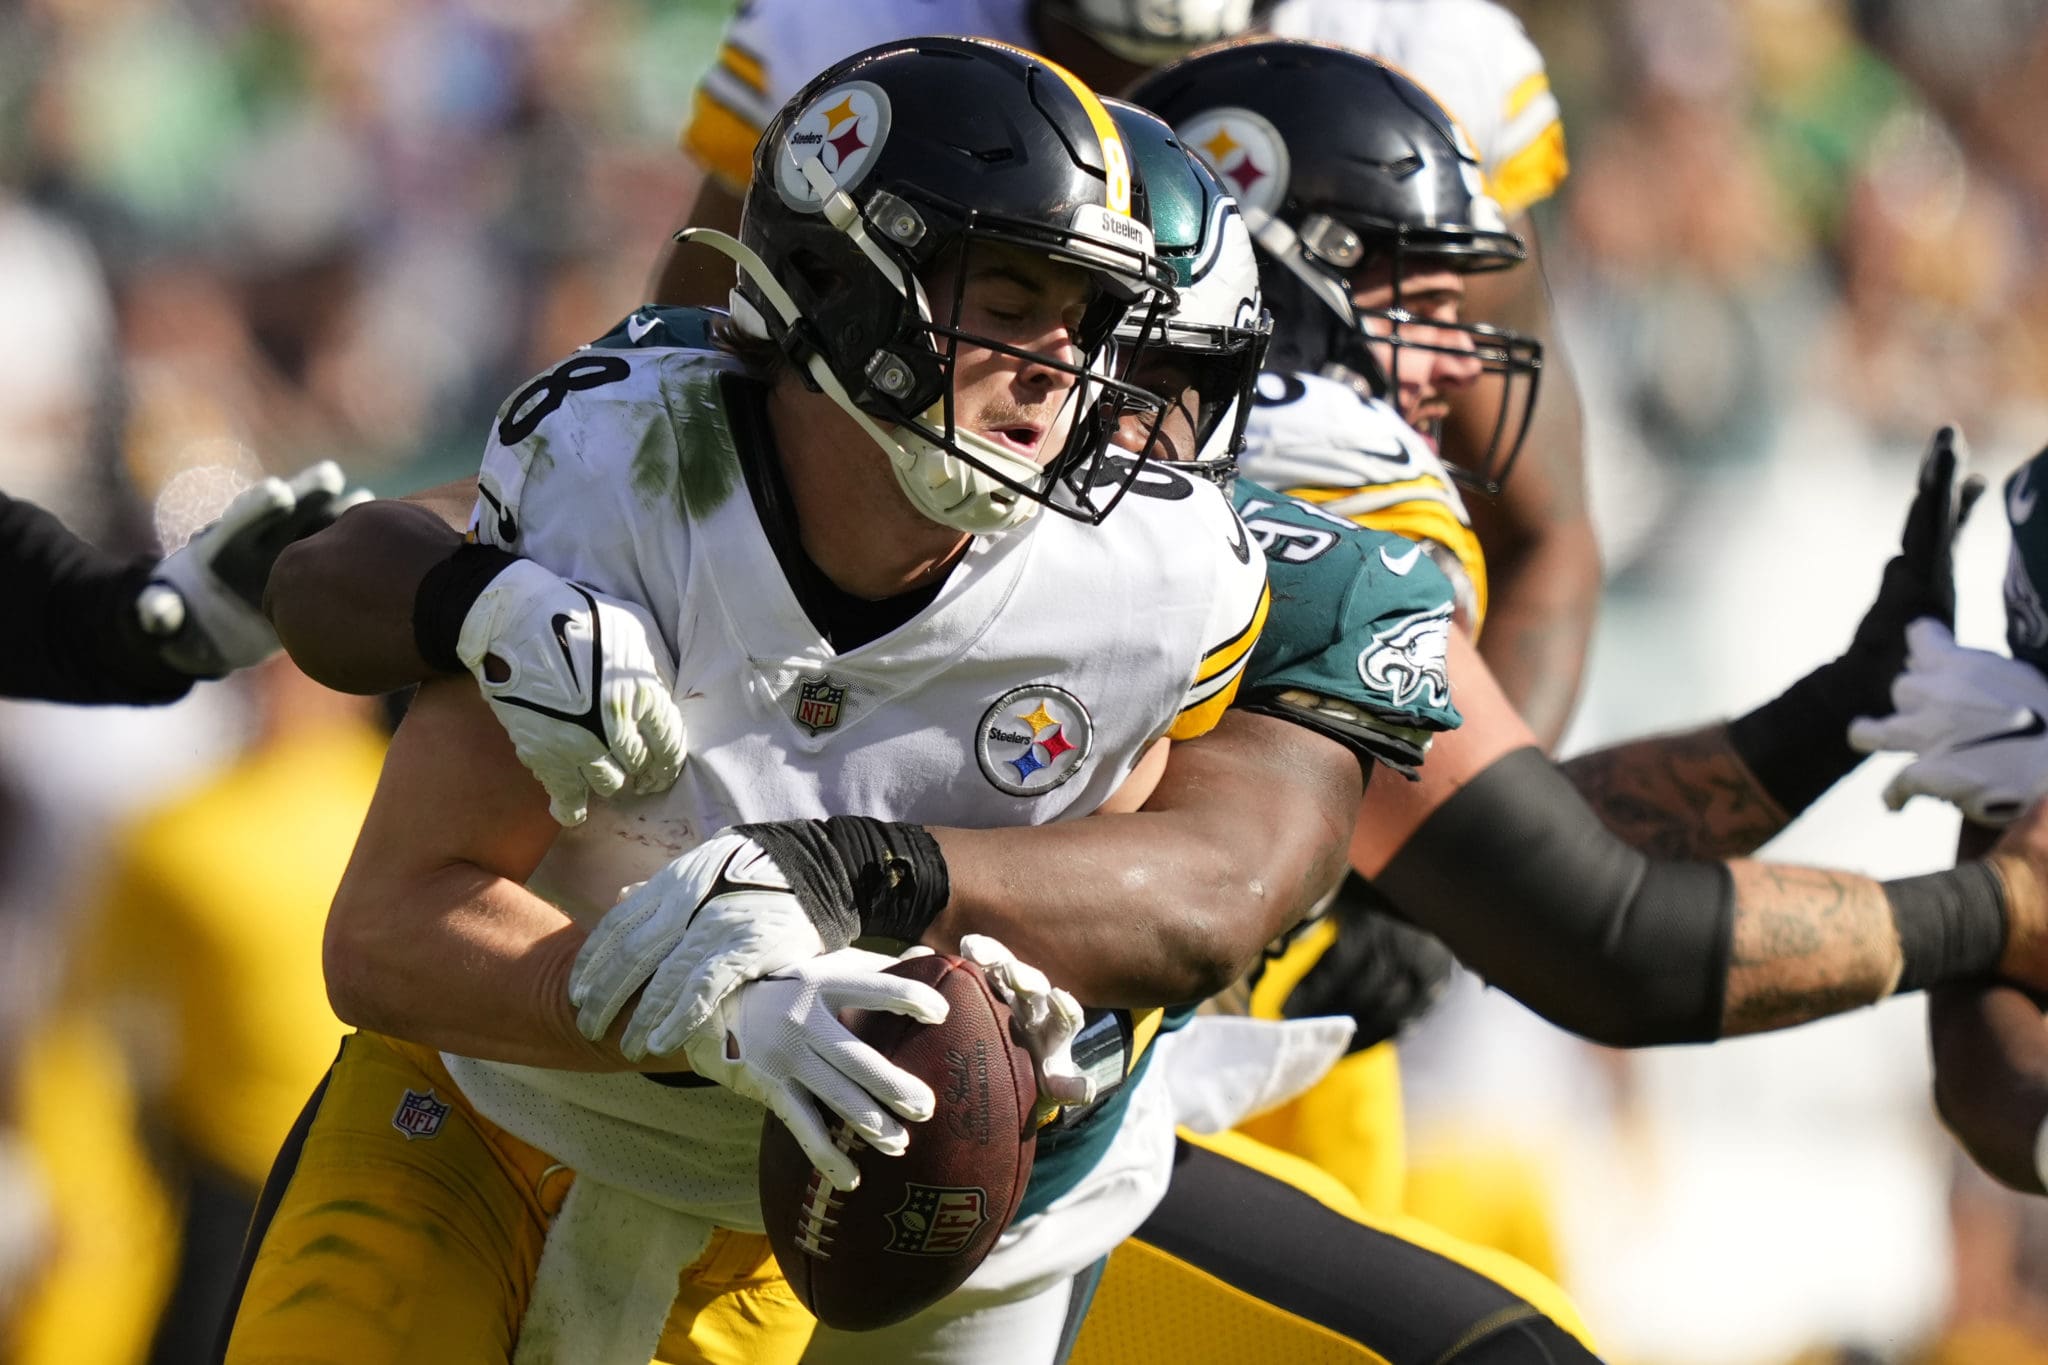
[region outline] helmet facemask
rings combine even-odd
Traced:
[[[1297,288],[1272,290],[1276,301],[1312,302],[1332,340],[1316,371],[1398,406],[1404,353],[1410,365],[1429,366],[1428,355],[1471,357],[1481,370],[1473,385],[1496,384],[1501,390],[1493,428],[1477,455],[1444,464],[1460,482],[1490,495],[1498,493],[1523,446],[1534,409],[1542,364],[1542,343],[1522,333],[1486,324],[1420,317],[1404,305],[1404,282],[1422,272],[1447,270],[1466,275],[1512,268],[1525,258],[1522,243],[1504,228],[1416,230],[1399,224],[1352,224],[1321,213],[1306,215],[1298,230],[1271,217],[1259,222],[1255,236],[1268,257],[1284,268]],[[1391,297],[1386,307],[1361,308],[1353,295],[1360,274],[1384,261]],[[1413,424],[1440,447],[1440,418],[1423,418]],[[1448,344],[1416,335],[1419,330],[1459,335],[1465,344]]]

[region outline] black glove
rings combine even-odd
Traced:
[[[1798,681],[1784,693],[1727,725],[1730,742],[1758,781],[1789,818],[1801,812],[1864,757],[1848,744],[1847,726],[1859,716],[1883,717],[1892,713],[1891,682],[1906,666],[1906,625],[1926,615],[1952,626],[1955,603],[1952,551],[1954,539],[1986,485],[1974,474],[1958,483],[1956,477],[1966,447],[1956,429],[1944,426],[1934,434],[1919,470],[1917,490],[1901,537],[1901,552],[1886,564],[1877,596],[1843,654]]]
[[[1290,991],[1281,1009],[1288,1018],[1349,1014],[1358,1025],[1350,1049],[1358,1052],[1394,1036],[1428,1011],[1445,990],[1456,959],[1437,939],[1391,914],[1391,903],[1369,882],[1354,872],[1348,873],[1327,913],[1336,918],[1336,939]]]

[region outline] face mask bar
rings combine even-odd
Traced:
[[[1307,216],[1298,231],[1277,219],[1245,214],[1260,247],[1286,268],[1314,299],[1344,320],[1355,336],[1325,369],[1325,374],[1363,384],[1373,395],[1393,403],[1399,399],[1399,365],[1404,350],[1475,356],[1481,365],[1480,383],[1498,382],[1502,397],[1488,442],[1472,461],[1444,462],[1457,481],[1490,496],[1498,494],[1519,455],[1531,422],[1541,374],[1542,348],[1538,340],[1507,329],[1476,323],[1437,323],[1417,318],[1401,306],[1401,282],[1412,258],[1421,257],[1465,274],[1509,268],[1523,260],[1526,250],[1514,235],[1474,229],[1431,236],[1425,249],[1401,229],[1367,232],[1323,213]],[[1394,295],[1391,308],[1360,310],[1352,301],[1352,277],[1368,264],[1375,244],[1387,239]],[[1458,333],[1469,339],[1470,348],[1427,343],[1403,334],[1410,325]],[[1372,345],[1387,346],[1392,364],[1382,365]],[[1386,333],[1372,331],[1368,319],[1386,323]]]

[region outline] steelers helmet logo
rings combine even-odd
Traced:
[[[1085,766],[1094,738],[1093,720],[1083,702],[1061,687],[1040,683],[1016,688],[1000,696],[983,714],[977,728],[975,750],[983,773],[994,786],[1011,795],[1026,797],[1040,795],[1064,784]]]
[[[805,168],[815,159],[832,187],[849,191],[862,180],[886,141],[891,121],[887,92],[870,82],[857,81],[834,86],[813,99],[787,131],[778,158],[777,187],[785,203],[795,211],[817,212],[830,189],[814,182],[814,175]]]
[[[1183,145],[1199,154],[1243,207],[1274,214],[1286,196],[1290,168],[1286,145],[1274,125],[1257,113],[1235,106],[1206,111],[1180,126],[1176,132]]]

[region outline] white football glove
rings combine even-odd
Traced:
[[[565,827],[583,823],[592,797],[611,797],[630,786],[637,796],[665,791],[677,778],[684,756],[684,725],[673,698],[674,672],[654,621],[643,607],[569,583],[531,561],[520,560],[496,575],[470,608],[457,639],[457,657],[475,674],[489,706],[512,739],[519,758],[549,794],[551,815]]]
[[[221,516],[157,564],[152,580],[137,597],[135,611],[144,633],[160,641],[159,653],[172,668],[195,676],[214,679],[262,660],[279,649],[279,642],[262,609],[264,592],[278,555],[292,543],[326,528],[345,510],[369,500],[371,494],[361,489],[345,492],[346,480],[339,467],[330,461],[314,465],[288,481],[269,476],[238,493]]]
[[[580,950],[568,984],[570,1002],[578,1008],[578,1028],[593,1041],[602,1038],[633,993],[646,987],[620,1043],[629,1060],[672,1053],[704,1025],[716,1007],[739,986],[825,952],[827,946],[771,856],[749,837],[729,832],[712,836],[630,891],[604,915]]]
[[[1082,1007],[1069,991],[1053,986],[1041,970],[1024,963],[1002,944],[990,936],[969,934],[959,940],[960,956],[980,967],[994,990],[1009,1007],[1033,1055],[1041,1099],[1070,1105],[1086,1104],[1095,1098],[1095,1084],[1077,1065],[1071,1048],[1085,1021]]]
[[[1907,626],[1908,666],[1893,682],[1894,715],[1882,718],[1859,718],[1850,725],[1849,742],[1860,751],[1901,750],[1920,755],[1895,776],[1884,793],[1887,804],[1896,811],[1915,795],[1933,796],[1956,804],[1972,822],[1989,825],[2008,824],[2048,789],[2048,679],[2032,666],[1995,653],[1958,646],[1946,625],[1923,617]]]
[[[851,1132],[886,1155],[902,1155],[910,1139],[899,1118],[920,1123],[936,1112],[932,1088],[857,1039],[836,1017],[845,1009],[886,1010],[930,1024],[943,1022],[949,1009],[942,995],[926,984],[886,973],[894,958],[849,947],[800,962],[772,976],[744,984],[721,1001],[703,1027],[693,1034],[683,1048],[696,1072],[767,1106],[788,1128],[819,1171],[842,1190],[858,1187],[858,1166],[834,1141],[813,1099],[843,1118]]]

